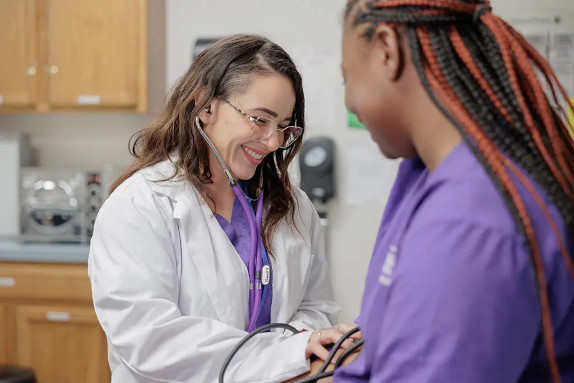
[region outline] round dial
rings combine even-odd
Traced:
[[[306,154],[304,158],[304,163],[309,167],[316,167],[322,164],[327,158],[327,151],[323,147],[317,146],[310,149]]]

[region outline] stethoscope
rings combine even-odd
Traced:
[[[282,323],[269,323],[256,329],[256,322],[267,293],[271,276],[268,257],[261,236],[263,204],[263,171],[260,172],[259,195],[255,200],[247,196],[239,184],[232,176],[214,145],[201,127],[199,117],[195,117],[195,123],[196,127],[215,155],[228,179],[232,188],[248,219],[250,230],[250,252],[248,264],[248,270],[250,282],[249,297],[250,318],[247,330],[250,334],[244,337],[231,351],[224,362],[219,375],[219,382],[223,383],[225,372],[234,357],[242,346],[259,333],[266,332],[274,328],[282,328],[290,331],[294,334],[300,332],[291,325]],[[355,332],[359,331],[358,327],[343,335],[341,339],[335,343],[327,358],[316,375],[297,381],[297,383],[314,382],[325,377],[332,376],[335,371],[324,372],[343,342]],[[335,369],[352,352],[363,344],[363,340],[360,340],[343,352],[335,364]],[[253,202],[257,201],[257,210],[255,213],[252,205],[246,201]]]
[[[250,230],[250,251],[248,263],[248,271],[250,283],[249,288],[249,323],[246,330],[250,332],[255,329],[258,316],[268,291],[270,279],[270,272],[269,259],[261,238],[263,203],[263,173],[262,168],[260,173],[259,196],[254,199],[247,197],[239,184],[232,176],[214,145],[201,127],[199,117],[195,117],[195,123],[196,127],[215,155],[223,170],[229,180],[231,187],[240,203],[248,219]],[[252,205],[246,201],[253,202],[257,201],[257,209],[255,213]]]

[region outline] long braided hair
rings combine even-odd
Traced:
[[[502,194],[517,227],[525,238],[533,266],[541,306],[543,339],[553,381],[557,383],[561,380],[555,353],[554,336],[546,279],[540,249],[531,220],[523,199],[512,180],[513,176],[528,190],[540,208],[558,241],[566,267],[574,279],[574,258],[543,200],[530,180],[521,173],[520,167],[541,187],[560,213],[566,226],[568,239],[574,240],[574,155],[573,128],[566,116],[564,106],[572,108],[569,98],[548,63],[516,30],[492,13],[489,0],[349,0],[346,15],[355,14],[353,25],[370,23],[363,37],[371,40],[379,23],[404,26],[408,38],[412,59],[424,87],[434,103],[456,127],[467,144]],[[357,12],[352,12],[357,5],[361,7]]]

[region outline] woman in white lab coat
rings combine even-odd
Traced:
[[[286,169],[300,148],[304,122],[304,100],[301,78],[291,59],[281,48],[264,38],[250,35],[235,35],[217,42],[201,53],[188,71],[176,84],[161,115],[155,123],[138,134],[132,148],[136,160],[128,171],[115,182],[112,193],[99,212],[91,244],[89,270],[97,316],[107,336],[112,382],[215,382],[226,356],[243,337],[251,324],[248,264],[245,240],[250,234],[245,215],[222,166],[239,182],[245,195],[256,196],[261,183],[265,192],[261,236],[269,266],[271,283],[261,302],[257,325],[273,322],[288,323],[300,330],[312,330],[293,335],[281,331],[259,334],[241,349],[230,365],[225,376],[227,382],[277,382],[289,379],[307,371],[311,354],[324,358],[327,353],[324,347],[338,339],[346,327],[332,328],[339,308],[333,299],[327,268],[319,219],[308,198],[291,183]]]

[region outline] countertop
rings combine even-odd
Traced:
[[[42,263],[87,263],[89,251],[89,244],[58,243],[36,243],[22,242],[16,239],[0,238],[0,262],[19,262]]]

